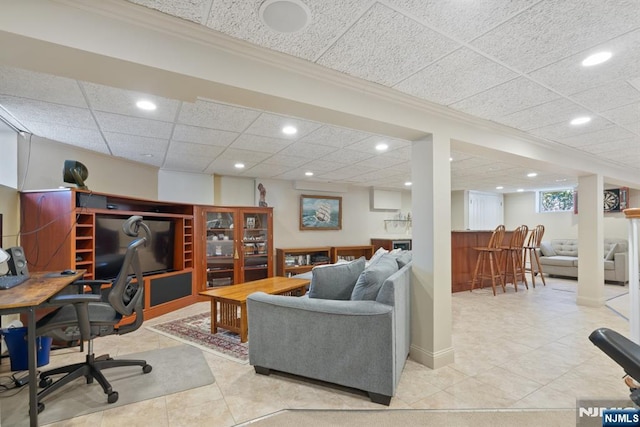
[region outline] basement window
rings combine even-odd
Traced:
[[[560,212],[573,211],[575,201],[573,189],[563,189],[561,190],[546,190],[537,192],[537,212]]]

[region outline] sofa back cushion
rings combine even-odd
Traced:
[[[351,262],[331,265],[314,267],[312,271],[312,277],[308,294],[310,298],[314,298],[338,300],[349,300],[355,285],[360,275],[364,270],[366,258],[362,257],[357,260]]]
[[[391,254],[385,254],[363,271],[357,279],[357,280],[350,297],[351,300],[375,300],[381,287],[385,280],[399,269],[396,257]]]
[[[555,239],[551,241],[551,245],[556,255],[578,257],[578,239]]]
[[[557,255],[550,242],[544,241],[540,243],[540,250],[543,256],[547,256],[547,257],[551,256],[555,256]]]

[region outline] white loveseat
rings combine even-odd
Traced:
[[[545,274],[552,275],[578,278],[578,239],[555,239],[550,241],[542,241],[540,251],[540,263]],[[604,240],[604,269],[605,281],[617,282],[623,284],[628,283],[628,242],[624,239],[618,239],[608,238]]]

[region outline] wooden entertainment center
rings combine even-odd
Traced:
[[[68,188],[56,190],[28,191],[20,193],[21,209],[21,244],[24,249],[29,271],[53,271],[69,269],[87,269],[86,279],[96,279],[97,260],[96,255],[96,218],[125,218],[132,215],[140,215],[144,218],[170,221],[173,225],[173,264],[169,271],[146,275],[144,279],[145,293],[144,309],[145,317],[151,318],[197,302],[194,278],[194,205],[153,201]]]

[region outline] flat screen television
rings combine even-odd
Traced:
[[[125,234],[122,230],[122,225],[128,216],[120,216],[96,214],[95,239],[95,279],[112,279],[117,276],[122,264],[127,246],[134,238]],[[141,267],[144,275],[157,274],[173,270],[175,231],[174,221],[170,219],[154,218],[145,217],[143,220],[148,226],[151,231],[152,243],[144,247],[140,247],[138,251]]]

